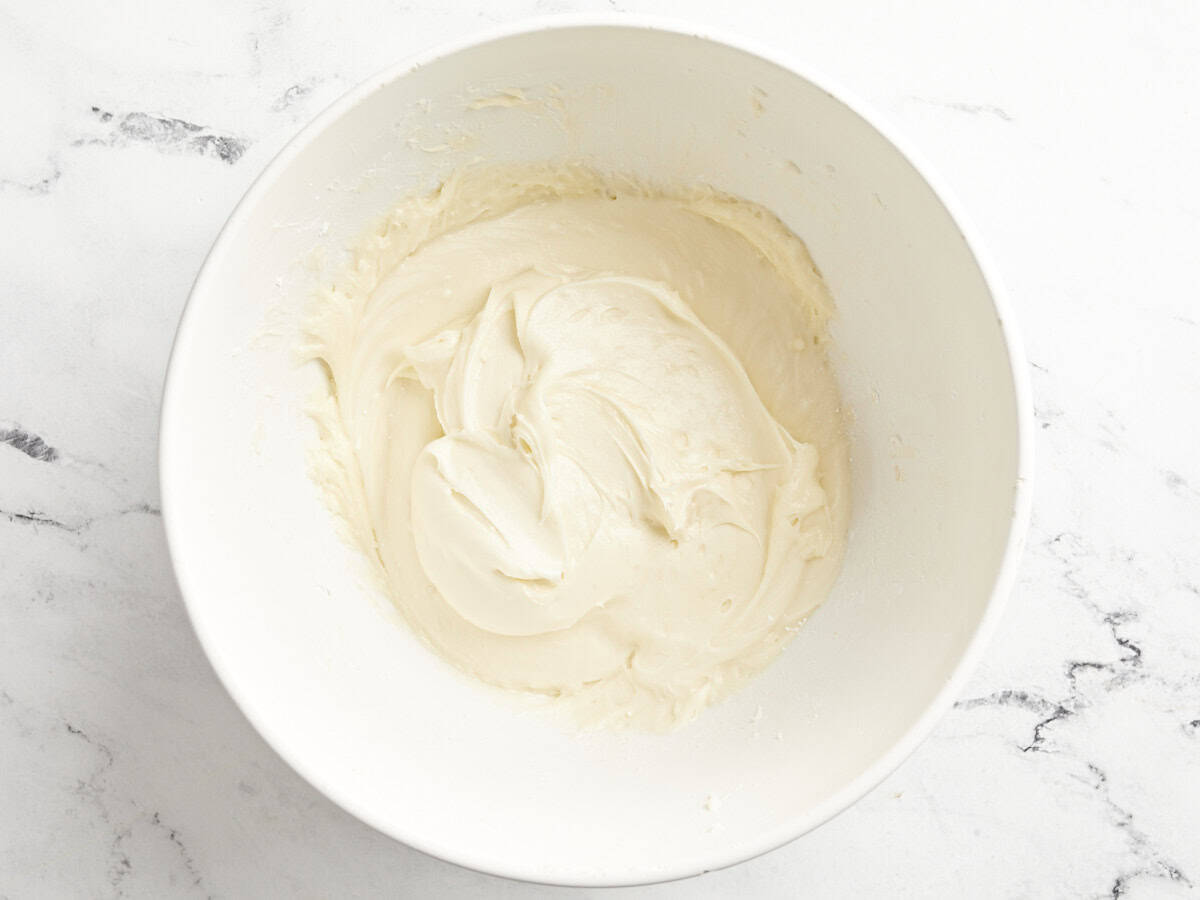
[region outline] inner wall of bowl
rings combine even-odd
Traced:
[[[199,285],[176,350],[164,430],[164,484],[177,567],[198,631],[222,676],[252,719],[290,763],[346,807],[397,837],[465,864],[524,877],[561,881],[646,880],[702,870],[758,852],[819,821],[823,808],[899,740],[951,675],[986,606],[1008,533],[1017,463],[1015,407],[1005,348],[984,281],[953,222],[922,179],[873,129],[822,90],[764,60],[695,37],[631,28],[591,27],[522,34],[461,51],[384,84],[300,150],[229,234]],[[767,206],[807,242],[839,305],[834,354],[852,432],[854,521],[845,569],[833,595],[776,663],[749,687],[674,735],[570,734],[554,722],[469,683],[417,642],[380,597],[357,554],[341,543],[307,476],[304,455],[313,435],[301,411],[315,374],[294,367],[288,343],[259,342],[265,315],[293,325],[302,307],[313,247],[342,248],[405,193],[431,188],[455,167],[469,162],[542,160],[576,159],[657,179],[704,181]],[[513,106],[476,103],[515,90]]]

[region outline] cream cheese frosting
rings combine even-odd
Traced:
[[[315,411],[321,434],[313,473],[356,543],[370,555],[394,603],[420,635],[456,666],[494,685],[570,699],[585,721],[661,729],[677,726],[763,668],[826,594],[840,565],[847,522],[846,443],[824,336],[833,304],[801,241],[761,207],[703,188],[661,188],[572,166],[481,167],[456,174],[433,194],[404,202],[360,242],[343,277],[320,293],[309,327],[308,355],[324,362],[330,391]]]

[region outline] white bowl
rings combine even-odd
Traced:
[[[164,516],[177,577],[198,635],[224,685],[270,744],[320,791],[374,827],[421,850],[472,868],[528,880],[592,885],[646,882],[690,875],[747,859],[817,826],[856,800],[899,764],[946,710],[999,615],[1027,515],[1031,418],[1025,372],[1007,310],[962,221],[926,172],[825,80],[802,76],[803,66],[660,22],[592,17],[526,23],[423,55],[366,82],[326,110],[277,157],[232,214],[196,281],[176,339],[162,405],[161,475]],[[294,327],[305,299],[305,260],[313,247],[341,248],[402,194],[431,188],[454,167],[470,160],[540,160],[561,156],[666,180],[703,181],[768,206],[807,242],[838,302],[834,358],[851,421],[854,509],[848,556],[837,588],[777,662],[745,689],[675,734],[574,733],[460,676],[413,637],[371,585],[361,557],[342,543],[306,474],[305,453],[313,438],[302,408],[317,376],[293,363],[291,340],[263,338],[264,318]],[[516,87],[547,103],[470,110],[472,100]]]

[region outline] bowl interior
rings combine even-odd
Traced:
[[[288,761],[333,799],[380,829],[429,852],[475,868],[536,880],[578,883],[637,882],[697,873],[759,853],[823,821],[879,779],[957,668],[988,607],[1009,536],[1018,474],[1018,407],[1005,337],[984,277],[950,214],[911,164],[867,122],[821,88],[761,57],[689,34],[614,25],[527,31],[476,44],[387,75],[329,110],[271,166],[230,221],[197,283],[177,339],[164,400],[161,483],[172,554],[197,632],[222,679],[253,722]],[[851,422],[854,508],[848,558],[835,592],[776,663],[750,686],[674,735],[574,734],[546,716],[465,680],[414,639],[375,590],[357,553],[342,543],[306,474],[305,454],[314,437],[303,410],[317,374],[294,364],[293,332],[314,274],[331,271],[311,251],[342,248],[404,193],[431,188],[454,167],[473,160],[520,161],[562,157],[661,179],[703,181],[768,206],[808,243],[838,302],[834,357]]]

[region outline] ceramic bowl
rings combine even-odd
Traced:
[[[558,17],[505,29],[410,59],[359,86],[320,115],[271,163],[231,216],[199,274],[181,322],[169,367],[161,424],[161,489],[171,556],[193,625],[221,681],[271,746],[321,792],[375,828],[425,852],[483,871],[541,882],[595,885],[658,881],[730,865],[787,842],[848,807],[898,765],[947,709],[995,622],[1010,583],[1027,508],[1031,417],[1025,371],[1008,309],[971,233],[928,169],[882,131],[860,104],[798,60],[659,21]],[[844,570],[832,594],[776,662],[749,686],[673,734],[577,733],[458,674],[413,637],[373,584],[360,553],[342,542],[305,469],[314,434],[303,408],[320,376],[295,362],[294,331],[311,285],[315,249],[334,255],[403,195],[429,189],[466,162],[571,159],[661,180],[702,181],[767,206],[807,242],[838,303],[833,356],[850,419],[854,518]]]

